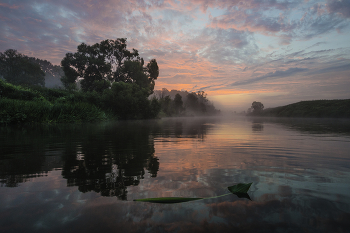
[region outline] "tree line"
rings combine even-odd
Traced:
[[[211,102],[207,99],[207,95],[204,91],[192,92],[172,90],[169,92],[165,87],[160,91],[155,91],[154,95],[159,101],[161,108],[160,114],[163,116],[183,116],[206,115],[215,115],[220,114],[220,110],[217,110]]]
[[[61,66],[54,66],[48,61],[26,56],[13,49],[9,49],[0,54],[0,74],[7,83],[0,83],[0,92],[3,109],[0,113],[13,121],[17,121],[15,116],[24,104],[20,101],[34,101],[39,112],[49,109],[58,104],[70,105],[83,102],[89,105],[88,109],[93,109],[94,115],[104,116],[101,118],[136,119],[155,118],[161,111],[164,116],[181,115],[189,111],[206,113],[210,108],[205,92],[189,93],[185,101],[179,95],[175,99],[163,98],[158,98],[153,97],[155,82],[159,75],[159,69],[156,59],[151,59],[146,65],[144,60],[136,49],[127,50],[127,38],[119,38],[115,40],[104,40],[99,43],[89,45],[82,43],[77,47],[77,51],[73,53],[67,53],[61,62]],[[45,90],[45,76],[57,79],[59,76],[64,89]],[[27,116],[32,114],[21,112],[20,116]],[[9,107],[14,105],[18,105],[17,109]],[[61,108],[72,109],[72,106]],[[46,120],[51,117],[41,117]],[[101,114],[96,113],[96,108]]]

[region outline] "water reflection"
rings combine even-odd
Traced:
[[[331,120],[250,118],[232,119],[202,118],[169,119],[98,124],[12,127],[0,127],[0,179],[2,183],[0,190],[0,231],[27,232],[45,231],[50,232],[108,232],[118,230],[126,232],[183,232],[345,232],[349,230],[350,204],[350,160],[349,156],[350,144],[348,121]],[[226,187],[239,183],[253,183],[249,193],[252,201],[232,195],[192,202],[169,205],[123,201],[144,198],[177,196],[184,197],[211,197],[228,193]]]
[[[264,127],[263,122],[263,120],[258,118],[257,119],[253,119],[252,124],[252,131],[254,132],[258,132],[263,131]]]
[[[0,161],[0,181],[3,187],[17,187],[19,183],[30,181],[31,178],[45,176],[49,171],[57,169],[62,170],[62,177],[67,179],[67,186],[77,186],[82,193],[94,191],[104,196],[115,196],[123,200],[127,200],[127,186],[137,186],[147,173],[152,178],[156,177],[159,169],[159,160],[155,155],[154,138],[171,138],[175,137],[182,138],[197,138],[204,141],[207,131],[217,119],[213,118],[208,120],[204,118],[182,120],[170,118],[158,121],[128,121],[116,123],[77,125],[31,125],[0,128],[0,146],[2,150]]]
[[[25,128],[19,127],[0,127],[0,146],[1,150],[0,157],[0,178],[1,186],[12,187],[17,187],[19,183],[28,181],[32,178],[39,177],[47,175],[47,172],[62,166],[61,157],[54,155],[60,154],[56,151],[46,150],[45,145],[52,139],[52,135],[56,133],[46,134],[47,129],[39,127],[32,127],[30,126]]]
[[[127,186],[138,185],[140,181],[145,175],[145,170],[147,170],[151,177],[156,177],[159,169],[159,163],[157,157],[154,156],[154,146],[153,141],[150,137],[150,127],[146,127],[135,125],[119,124],[108,128],[104,128],[102,132],[96,131],[92,133],[85,135],[83,139],[68,147],[63,154],[64,166],[63,165],[62,175],[67,181],[68,186],[78,186],[81,192],[95,191],[99,193],[103,196],[115,196],[121,199],[125,200],[127,196]]]
[[[60,125],[42,127],[28,126],[22,130],[18,136],[18,129],[2,128],[2,135],[7,134],[2,138],[0,147],[4,149],[0,160],[1,168],[0,175],[1,183],[8,187],[14,187],[30,178],[41,176],[51,170],[58,168],[62,169],[62,175],[67,181],[67,186],[78,186],[81,192],[95,191],[104,196],[116,196],[121,199],[126,199],[126,187],[132,185],[138,185],[147,170],[151,177],[156,177],[159,166],[158,160],[154,155],[154,146],[150,131],[152,127],[124,123],[123,124],[103,125],[96,126],[92,125],[84,126],[58,126]],[[60,148],[54,152],[60,156],[51,155],[56,146]],[[52,157],[56,158],[57,162],[50,162]]]
[[[350,119],[341,119],[333,118],[335,119],[327,118],[281,118],[259,117],[253,117],[248,119],[252,122],[252,128],[254,128],[257,124],[256,128],[259,128],[259,124],[262,125],[266,123],[280,124],[290,129],[296,130],[302,132],[310,134],[337,134],[350,136]]]

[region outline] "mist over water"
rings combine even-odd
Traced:
[[[77,125],[36,125],[0,127],[0,217],[0,232],[112,232],[305,232],[346,232],[350,227],[348,220],[350,216],[350,121],[338,119],[290,119],[229,117],[165,118],[160,120],[132,121]],[[161,204],[133,202],[134,199],[158,197],[210,197],[229,193],[227,187],[239,183],[253,183],[248,193],[253,201],[232,195],[212,199],[176,204]]]

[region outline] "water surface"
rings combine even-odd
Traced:
[[[0,127],[0,232],[233,232],[350,232],[350,121],[337,119],[289,119],[228,117],[230,118],[173,118],[157,120],[74,125],[40,125]],[[133,199],[159,197],[211,197],[229,193],[227,187],[239,183],[253,183],[249,192],[250,200],[232,195],[216,198],[176,204],[162,204],[134,202]]]

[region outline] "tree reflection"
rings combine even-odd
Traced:
[[[300,132],[311,134],[331,134],[350,135],[350,119],[328,118],[293,118],[263,117],[255,117],[250,119],[252,123],[252,131],[263,131],[263,124],[266,123],[279,124],[284,126],[292,130],[296,130]]]
[[[52,160],[53,156],[46,160],[45,157],[45,145],[50,137],[48,136],[43,139],[41,130],[33,130],[34,126],[20,127],[15,126],[13,127],[0,127],[0,180],[1,186],[10,187],[17,187],[19,183],[26,182],[32,178],[44,176],[48,173],[47,172],[58,166],[58,163]]]
[[[127,187],[137,185],[146,177],[156,177],[160,166],[158,159],[155,155],[154,138],[158,137],[165,138],[169,137],[194,138],[204,140],[208,131],[212,128],[216,120],[209,118],[172,119],[143,121],[127,121],[112,123],[88,124],[80,125],[74,124],[52,125],[28,125],[17,127],[0,127],[0,145],[1,149],[0,160],[0,180],[2,186],[15,187],[20,183],[26,182],[33,178],[46,175],[50,171],[61,168],[63,178],[67,179],[67,186],[77,186],[81,192],[88,192],[93,191],[99,193],[103,196],[114,196],[124,200],[127,199]]]
[[[127,199],[127,186],[138,185],[145,175],[145,170],[148,170],[150,177],[156,177],[159,169],[159,164],[158,160],[154,155],[154,145],[153,140],[150,136],[151,131],[150,127],[139,124],[122,123],[106,129],[104,133],[90,134],[78,145],[75,145],[75,150],[71,152],[71,148],[67,148],[63,158],[65,162],[62,173],[63,177],[67,179],[68,186],[78,186],[81,192],[85,192],[94,191],[99,193],[103,196],[115,196],[123,200]]]
[[[261,119],[253,119],[252,124],[252,131],[254,132],[258,132],[263,131],[264,127],[263,122]]]

